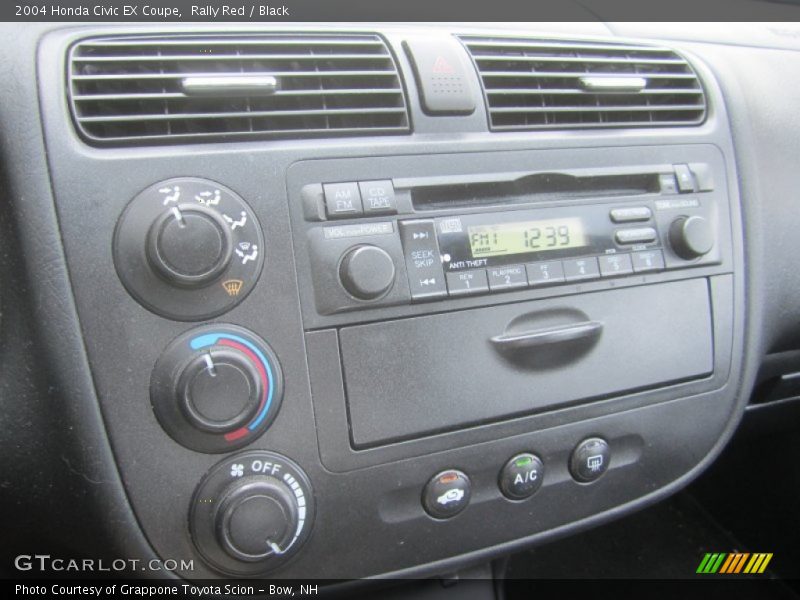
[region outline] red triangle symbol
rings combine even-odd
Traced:
[[[432,73],[453,73],[456,71],[451,64],[442,56],[438,56],[435,61],[432,68]]]

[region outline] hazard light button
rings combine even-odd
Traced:
[[[404,47],[412,63],[423,109],[428,115],[468,115],[475,111],[475,98],[469,64],[463,48],[456,40],[448,37],[425,38],[412,38],[404,41]]]

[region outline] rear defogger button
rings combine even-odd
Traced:
[[[446,297],[447,289],[433,221],[428,220],[399,221],[399,226],[412,300],[421,301]]]

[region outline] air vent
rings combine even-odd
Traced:
[[[405,96],[394,58],[381,38],[374,35],[297,35],[122,37],[83,40],[71,48],[68,79],[72,110],[77,127],[88,141],[99,143],[141,143],[278,138],[335,137],[353,135],[400,134],[410,132]]]
[[[706,109],[705,95],[697,76],[685,60],[669,49],[637,45],[543,40],[461,37],[474,61],[481,77],[492,129],[499,131],[513,130],[698,125],[704,120]]]

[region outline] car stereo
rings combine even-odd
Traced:
[[[713,180],[708,163],[634,166],[622,174],[617,170],[579,169],[560,172],[492,174],[459,179],[429,178],[307,184],[302,192],[306,220],[317,223],[308,230],[316,310],[322,315],[361,310],[376,306],[390,306],[629,276],[719,263],[717,198],[713,191]]]

